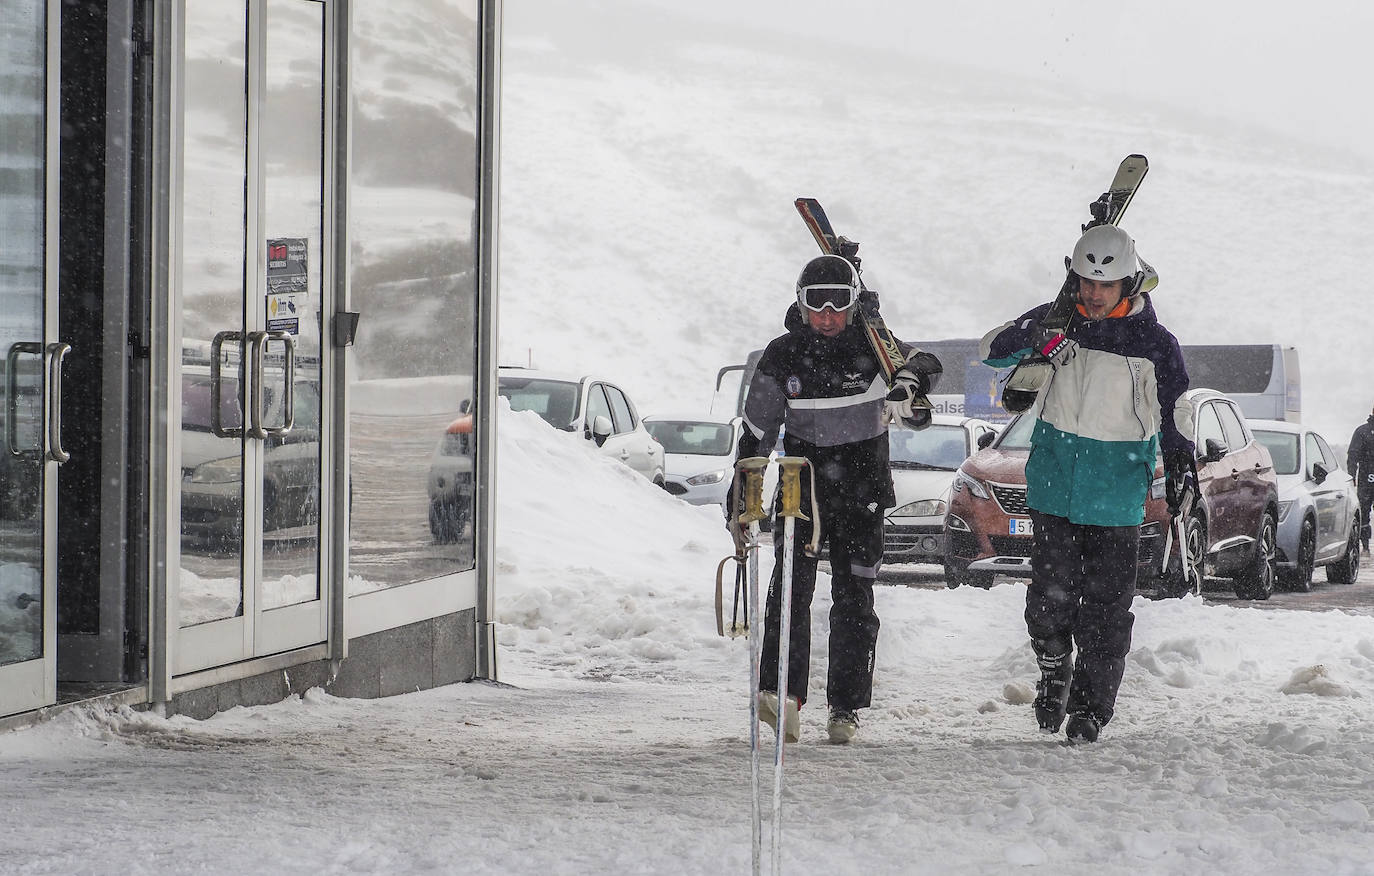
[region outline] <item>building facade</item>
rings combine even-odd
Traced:
[[[495,674],[491,608],[497,136],[501,0],[6,0],[0,27],[0,482],[0,725],[31,721],[57,707],[94,698],[200,717],[234,705],[268,703],[316,685],[343,696],[381,696]]]

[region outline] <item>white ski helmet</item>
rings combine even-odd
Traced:
[[[797,302],[804,316],[808,311],[818,312],[828,307],[833,311],[846,314],[851,322],[861,287],[858,271],[851,262],[841,256],[826,254],[812,259],[804,267],[798,277],[796,285]]]
[[[1102,282],[1123,281],[1123,293],[1132,297],[1140,291],[1143,275],[1133,241],[1124,229],[1111,225],[1099,225],[1087,229],[1076,244],[1068,266],[1078,276]]]

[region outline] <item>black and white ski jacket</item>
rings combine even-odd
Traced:
[[[782,430],[786,455],[808,457],[816,473],[818,500],[824,505],[877,504],[875,510],[892,506],[895,500],[889,467],[887,435],[882,413],[888,388],[877,359],[861,327],[855,323],[835,338],[824,337],[807,326],[795,328],[770,342],[760,358],[749,385],[737,458],[768,455]],[[910,369],[925,376],[933,389],[942,370],[937,357],[899,341]]]
[[[1354,480],[1359,491],[1365,494],[1374,493],[1374,415],[1370,415],[1366,423],[1356,428],[1353,434],[1347,450],[1347,470]]]

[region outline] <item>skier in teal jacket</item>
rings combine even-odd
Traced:
[[[1047,303],[988,333],[982,340],[981,357],[992,367],[1009,367],[1033,349],[1050,353],[1056,371],[1041,393],[1026,471],[1028,504],[1033,528],[1032,567],[1025,618],[1042,675],[1034,706],[1041,730],[1056,734],[1068,716],[1067,734],[1072,741],[1096,741],[1100,728],[1111,720],[1131,638],[1139,531],[1158,453],[1162,450],[1168,475],[1176,484],[1192,474],[1192,412],[1183,397],[1189,383],[1177,340],[1158,321],[1149,296],[1141,291],[1150,269],[1139,260],[1129,234],[1114,225],[1088,228],[1076,245],[1069,265],[1077,280],[1077,316],[1063,335],[1040,327]]]

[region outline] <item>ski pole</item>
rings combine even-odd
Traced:
[[[736,466],[739,476],[736,480],[742,494],[735,497],[733,507],[743,507],[738,516],[738,525],[747,527],[748,536],[743,549],[747,557],[748,574],[747,581],[749,617],[759,618],[760,600],[758,578],[759,521],[767,516],[762,506],[763,478],[769,460],[765,457],[748,457],[737,461]],[[762,654],[762,634],[756,631],[748,631],[750,651],[749,723],[751,759],[751,832],[752,872],[757,876],[761,871],[761,845],[762,841],[760,745],[758,705],[759,679]]]
[[[784,520],[783,547],[783,567],[780,579],[779,639],[777,661],[778,687],[778,716],[774,757],[773,813],[773,873],[777,876],[781,873],[783,768],[788,692],[794,551],[793,539],[796,519],[810,520],[801,511],[801,492],[800,469],[809,464],[805,457],[782,456],[778,459],[782,489],[782,505],[780,513]]]

